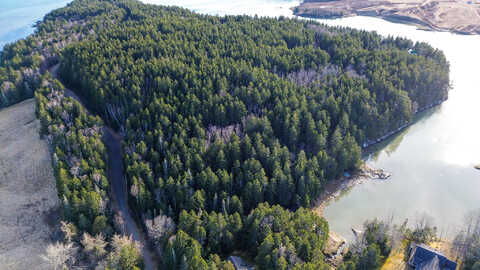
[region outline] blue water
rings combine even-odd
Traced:
[[[54,9],[63,7],[72,0],[0,0],[0,51],[8,43],[10,43],[25,37],[34,32],[33,25],[49,12]]]

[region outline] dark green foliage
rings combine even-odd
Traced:
[[[54,152],[53,159],[59,197],[63,202],[65,219],[74,223],[81,231],[86,231],[92,234],[104,233],[102,235],[111,235],[113,231],[109,218],[110,214],[107,209],[109,184],[106,178],[105,149],[102,139],[102,120],[98,117],[89,116],[80,104],[71,98],[67,98],[62,85],[47,75],[43,79],[42,87],[36,91],[37,116],[40,120],[42,133],[50,143]]]
[[[309,206],[320,193],[325,182],[357,168],[360,162],[361,146],[409,122],[416,111],[445,99],[448,88],[448,65],[442,54],[423,44],[414,45],[402,39],[382,38],[375,34],[347,29],[330,28],[310,22],[285,19],[254,18],[242,16],[214,17],[195,14],[182,9],[146,6],[134,1],[123,1],[90,4],[87,11],[80,0],[64,11],[58,11],[56,16],[96,16],[103,18],[107,9],[119,22],[106,29],[97,31],[94,38],[69,46],[64,50],[60,61],[62,77],[87,100],[87,104],[113,126],[125,134],[125,161],[132,202],[139,212],[165,214],[172,217],[179,225],[201,248],[187,257],[202,267],[204,258],[216,253],[225,256],[235,249],[248,249],[261,269],[290,267],[301,261],[317,264],[327,229],[325,225],[314,229],[318,234],[298,238],[279,228],[271,233],[250,232],[250,217],[267,210],[257,206],[262,203],[279,204],[272,211],[284,211],[280,206],[290,209]],[[371,246],[359,263],[373,265],[377,249],[385,253],[385,247]],[[252,242],[239,242],[238,233],[242,224]],[[410,55],[406,50],[413,45],[419,55]],[[176,256],[175,265],[182,267],[183,258]]]
[[[78,103],[63,97],[62,86],[55,82],[41,86],[40,75],[45,68],[59,62],[62,79],[84,99],[91,110],[124,135],[125,164],[131,203],[142,217],[153,221],[156,214],[169,216],[178,225],[176,235],[162,239],[165,269],[232,269],[232,265],[223,259],[237,250],[246,251],[260,269],[326,269],[321,252],[328,234],[328,223],[307,209],[319,195],[325,183],[360,166],[361,147],[410,122],[414,113],[444,100],[447,96],[449,67],[442,53],[424,44],[402,39],[385,38],[373,33],[341,28],[331,28],[309,21],[239,16],[216,17],[196,14],[181,8],[145,5],[133,0],[75,0],[66,7],[49,13],[31,37],[7,46],[0,56],[0,108],[32,95],[35,89],[41,89],[36,96],[43,133],[49,137],[55,147],[58,192],[65,202],[65,214],[79,229],[94,233],[111,234],[111,219],[104,206],[108,188],[99,118],[88,116]],[[344,269],[375,269],[389,253],[388,239],[379,237],[379,224],[372,223],[367,229],[365,250],[351,255]],[[410,48],[416,49],[417,55],[408,54]]]
[[[167,269],[181,269],[183,261],[190,262],[197,267],[204,267],[207,262],[202,258],[207,258],[209,254],[219,254],[227,256],[235,249],[247,250],[252,258],[254,258],[259,269],[289,269],[294,266],[303,267],[297,269],[309,269],[313,267],[324,267],[322,251],[328,235],[328,225],[326,221],[318,216],[310,210],[301,208],[294,212],[285,209],[280,206],[270,206],[266,204],[261,204],[246,217],[243,226],[241,217],[238,213],[227,215],[213,212],[209,214],[182,211],[179,218],[177,235],[171,240],[164,250],[168,253],[165,260]]]
[[[118,1],[116,14],[123,14],[122,22],[102,32],[94,39],[70,46],[63,52],[61,70],[66,81],[80,91],[93,109],[126,134],[126,163],[130,184],[135,190],[135,203],[141,212],[162,212],[177,217],[182,210],[222,211],[222,205],[231,214],[230,204],[235,196],[241,201],[241,210],[247,213],[263,201],[289,208],[308,206],[318,196],[325,181],[338,177],[345,171],[356,169],[360,161],[361,145],[379,137],[409,122],[415,111],[445,99],[448,86],[448,66],[442,54],[422,44],[417,44],[419,55],[409,55],[402,39],[383,39],[375,34],[353,30],[329,28],[310,22],[284,19],[252,18],[243,16],[217,17],[198,15],[182,9],[151,7],[147,12],[145,6],[132,1]],[[137,14],[134,19],[129,13]]]
[[[389,233],[389,227],[386,223],[376,220],[369,221],[364,224],[364,231],[357,244],[352,246],[350,251],[346,255],[342,264],[340,265],[339,270],[371,270],[380,269],[388,255],[390,254],[392,246],[391,241],[391,237]]]
[[[202,212],[199,213],[182,211],[179,217],[178,225],[178,229],[183,230],[200,243],[201,243],[204,248],[204,253],[207,254],[214,253],[229,254],[234,251],[236,243],[239,242],[240,232],[242,228],[242,218],[238,213],[226,216],[220,213],[213,212],[209,214]],[[237,247],[241,247],[239,244]]]
[[[222,261],[218,255],[214,254],[210,255],[208,261],[203,258],[201,253],[202,247],[199,242],[180,229],[174,237],[169,242],[165,248],[165,252],[163,260],[165,269],[194,270],[234,270],[235,268],[230,262]]]
[[[244,226],[244,233],[247,235],[243,238],[244,246],[248,247],[252,257],[255,257],[257,265],[262,269],[289,269],[295,265],[305,262],[314,264],[323,261],[323,257],[322,253],[323,247],[328,237],[328,225],[326,221],[310,210],[301,208],[294,212],[286,210],[279,206],[273,206],[271,207],[267,204],[261,204],[247,216]]]
[[[208,265],[201,255],[201,246],[198,242],[183,231],[179,230],[174,238],[170,241],[165,249],[166,253],[164,259],[166,269],[177,269],[182,270],[186,269],[190,270],[203,269],[207,269]]]

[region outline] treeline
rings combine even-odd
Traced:
[[[152,8],[157,16],[144,12],[144,6],[135,2],[126,2],[118,8],[128,7],[129,12],[137,14],[135,19],[128,15],[126,22],[101,33],[96,39],[71,46],[64,51],[62,61],[62,76],[87,99],[93,109],[126,134],[127,170],[137,206],[143,212],[163,212],[176,218],[182,209],[196,210],[194,200],[201,201],[200,209],[219,212],[221,203],[239,199],[246,214],[263,200],[290,208],[309,205],[318,195],[323,183],[357,167],[361,151],[359,146],[407,123],[416,109],[443,100],[448,86],[448,65],[440,52],[419,50],[418,56],[407,53],[408,42],[398,39],[383,39],[375,34],[351,30],[327,28],[313,23],[293,20],[241,17],[217,17],[198,15],[179,9]],[[288,78],[293,76],[296,80],[313,69],[314,78],[309,84],[294,83]],[[403,87],[423,83],[427,89]],[[332,65],[338,72],[332,74],[327,71]],[[413,98],[427,96],[426,100]]]
[[[139,212],[156,247],[164,254],[165,268],[173,269],[231,269],[232,265],[224,260],[231,253],[244,252],[261,269],[320,269],[325,267],[321,253],[329,230],[326,221],[301,207],[309,207],[318,196],[326,182],[358,167],[360,163],[361,146],[409,122],[415,112],[445,99],[448,88],[448,65],[442,53],[426,45],[399,38],[384,38],[374,33],[341,28],[333,28],[307,21],[239,16],[216,17],[196,14],[181,8],[145,5],[133,0],[78,0],[47,15],[32,37],[8,46],[1,55],[0,78],[4,79],[0,97],[4,106],[27,97],[41,85],[39,79],[28,85],[22,73],[29,68],[40,75],[50,64],[59,62],[62,79],[87,101],[87,107],[124,135],[125,165],[131,205]],[[86,115],[72,100],[62,98],[58,109],[49,109],[61,93],[42,88],[37,97],[44,132],[55,138],[59,195],[65,199],[67,217],[81,230],[93,234],[97,232],[108,233],[112,225],[111,217],[101,209],[108,197],[104,175],[104,155],[99,133],[100,120]],[[84,129],[93,130],[87,137]],[[407,52],[413,47],[415,54]]]
[[[16,103],[33,96],[35,89],[39,87],[39,68],[44,59],[40,54],[32,54],[32,50],[36,44],[33,38],[27,38],[29,39],[22,40],[10,45],[6,45],[0,53],[0,108],[2,108]]]
[[[393,251],[396,257],[398,253],[403,253],[404,257],[408,259],[410,255],[409,248],[411,244],[423,244],[428,245],[433,242],[441,240],[437,236],[437,228],[432,226],[426,217],[417,220],[414,226],[408,226],[408,219],[403,222],[400,226],[392,223],[393,217],[390,221],[386,221],[375,219],[364,222],[363,230],[358,232],[355,236],[354,242],[348,247],[348,251],[343,258],[343,260],[338,267],[339,270],[372,270],[381,269]]]
[[[65,8],[53,11],[46,15],[43,20],[37,23],[35,33],[26,38],[7,45],[0,52],[0,108],[8,106],[19,102],[28,98],[32,98],[36,89],[40,87],[41,77],[48,67],[58,62],[60,51],[66,46],[71,43],[94,37],[96,32],[109,27],[117,20],[123,16],[125,11],[116,7],[111,1],[102,1],[93,5],[88,6],[88,1],[74,1]]]
[[[326,182],[356,168],[360,164],[361,146],[409,122],[416,111],[446,98],[448,87],[448,65],[442,53],[424,44],[415,44],[403,39],[383,38],[376,34],[348,29],[329,28],[312,22],[239,16],[218,17],[195,14],[182,9],[147,6],[134,1],[115,1],[123,16],[115,25],[97,33],[94,39],[70,45],[64,50],[60,61],[62,78],[84,98],[90,108],[125,135],[125,160],[131,203],[142,215],[145,222],[154,225],[157,218],[176,225],[175,231],[186,233],[185,243],[199,243],[200,251],[187,255],[187,262],[201,254],[195,264],[203,265],[213,253],[225,257],[235,250],[247,251],[261,269],[274,269],[283,265],[288,253],[277,251],[292,246],[291,252],[300,262],[317,263],[321,259],[303,254],[317,254],[325,241],[313,238],[311,243],[298,246],[273,235],[266,251],[258,252],[263,242],[245,243],[236,238],[243,231],[249,216],[264,202],[291,210],[310,206]],[[180,247],[173,264],[167,259],[165,263],[173,268],[180,268],[183,254]],[[92,14],[101,14],[94,5],[78,6],[78,14],[88,14],[85,9],[91,9]],[[155,242],[169,252],[176,243],[164,239]],[[416,49],[416,54],[408,53],[409,48]],[[185,226],[185,220],[195,225]],[[75,14],[72,7],[67,14]]]
[[[166,234],[162,236],[166,242],[163,255],[163,261],[165,269],[234,269],[232,263],[222,261],[218,255],[225,256],[237,250],[243,250],[252,258],[259,269],[328,269],[323,261],[322,251],[328,235],[328,226],[325,220],[319,217],[310,210],[301,208],[294,212],[285,209],[279,206],[271,206],[267,204],[261,204],[245,218],[242,225],[242,216],[237,213],[231,215],[220,213],[190,212],[184,211],[180,214],[176,233],[172,241],[171,234]]]
[[[65,218],[77,225],[78,229],[94,234],[102,233],[106,235],[113,235],[113,230],[109,210],[109,182],[106,175],[106,158],[105,147],[102,141],[103,127],[102,120],[98,117],[88,116],[81,104],[71,98],[67,98],[60,83],[51,79],[46,79],[42,87],[36,91],[36,112],[41,124],[41,135],[45,136],[54,150],[53,157],[54,169],[57,181],[57,189],[59,198],[63,200]]]
[[[35,92],[36,104],[36,113],[41,123],[41,134],[49,143],[53,152],[53,165],[58,195],[62,202],[62,223],[63,241],[48,247],[46,257],[55,268],[71,267],[78,261],[88,265],[93,268],[98,265],[115,269],[139,269],[143,264],[139,248],[130,238],[119,236],[115,233],[121,231],[121,224],[114,222],[109,197],[110,188],[106,173],[106,156],[105,147],[102,141],[103,131],[103,122],[100,118],[89,115],[79,102],[66,96],[63,85],[48,74],[41,77],[42,83],[40,88]]]
[[[391,225],[379,220],[372,220],[364,222],[364,230],[361,235],[357,236],[356,243],[350,246],[348,252],[344,258],[343,263],[339,266],[338,270],[355,270],[372,269],[370,270],[380,269],[389,255],[394,244],[392,243],[393,239],[392,235],[394,234],[403,233],[405,228],[396,229],[391,227]]]

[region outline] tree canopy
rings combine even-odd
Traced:
[[[130,203],[145,223],[149,233],[155,236],[155,243],[166,255],[164,263],[170,269],[231,269],[231,264],[221,259],[236,251],[246,252],[261,269],[324,269],[322,249],[328,233],[328,222],[306,209],[318,197],[326,182],[358,168],[363,147],[409,123],[415,113],[445,100],[449,86],[449,66],[442,52],[422,43],[345,28],[328,27],[312,21],[295,19],[200,15],[181,8],[146,5],[134,0],[75,0],[66,7],[49,13],[38,25],[36,33],[28,38],[6,46],[0,57],[0,108],[27,98],[37,90],[38,113],[44,132],[54,141],[59,195],[63,198],[67,217],[80,229],[93,234],[111,231],[112,220],[103,206],[108,200],[108,182],[105,177],[105,159],[100,127],[106,123],[119,131],[123,138]],[[59,62],[61,79],[86,101],[86,106],[99,117],[87,116],[78,103],[63,97],[62,87],[40,75],[50,66]],[[376,258],[385,253],[382,243],[371,243],[365,258]]]

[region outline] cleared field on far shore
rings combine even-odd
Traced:
[[[358,15],[363,15],[381,17],[396,21],[412,23],[434,30],[449,31],[465,34],[480,34],[480,0],[305,0],[299,7],[295,8],[296,15],[302,16],[325,17],[338,17]]]
[[[45,248],[48,243],[52,242],[53,236],[58,229],[59,217],[58,212],[59,204],[48,146],[46,140],[41,140],[38,133],[40,124],[35,115],[35,103],[33,98],[23,102],[4,109],[0,111],[0,269],[4,270],[15,269],[51,269],[40,256],[45,252]]]

